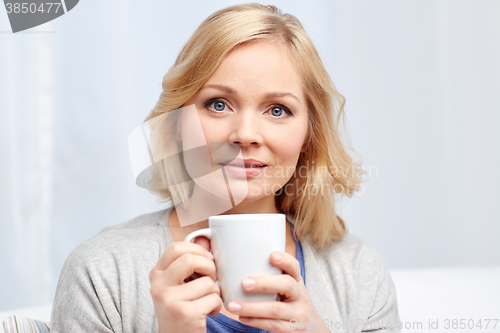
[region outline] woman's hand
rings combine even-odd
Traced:
[[[151,284],[150,292],[153,299],[155,310],[158,319],[159,333],[180,332],[206,333],[206,314],[214,316],[220,311],[222,304],[219,287],[216,283],[216,270],[213,255],[200,245],[186,242],[175,242],[167,248],[158,262],[151,271],[149,276]],[[192,277],[203,276],[193,280]]]
[[[306,329],[306,323],[311,323],[307,332],[331,332],[322,324],[322,320],[307,292],[304,283],[300,274],[300,264],[294,257],[285,252],[274,252],[271,256],[271,262],[274,266],[283,270],[285,274],[279,275],[270,275],[256,276],[242,280],[243,289],[250,292],[257,292],[276,293],[280,294],[280,301],[270,302],[244,302],[236,301],[232,302],[228,305],[228,309],[231,313],[239,315],[239,320],[246,325],[252,326],[277,333],[286,332],[295,332],[299,329]]]

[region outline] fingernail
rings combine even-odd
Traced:
[[[212,253],[208,251],[205,251],[205,256],[210,259],[213,260],[214,258]]]
[[[237,303],[233,302],[230,302],[228,305],[228,310],[231,312],[235,313],[240,311],[241,309],[241,305]]]
[[[274,252],[273,254],[273,258],[275,261],[276,262],[281,262],[282,258],[281,254],[277,252]]]
[[[251,278],[245,278],[242,282],[243,287],[246,289],[251,289],[255,284],[255,280]]]

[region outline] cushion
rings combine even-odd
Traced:
[[[46,333],[50,332],[50,327],[49,323],[31,319],[17,315],[13,315],[5,319],[3,322],[5,333]]]

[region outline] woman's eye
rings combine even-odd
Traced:
[[[220,98],[213,98],[208,100],[204,103],[204,107],[210,109],[212,112],[219,113],[225,110],[228,106],[226,103],[226,101]]]
[[[283,111],[280,107],[273,107],[271,110],[271,114],[278,117],[282,115]]]
[[[212,103],[212,108],[217,111],[222,111],[224,110],[226,106],[224,102],[220,101],[216,101]]]
[[[270,111],[272,116],[276,117],[280,117],[284,116],[283,113],[285,113],[288,115],[292,115],[291,111],[287,108],[283,106],[273,106]]]

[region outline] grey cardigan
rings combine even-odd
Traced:
[[[106,228],[76,248],[69,256],[64,266],[59,280],[52,312],[52,332],[158,332],[156,316],[150,292],[149,273],[167,247],[174,241],[167,226],[171,208],[159,212],[143,215],[123,224]],[[308,238],[301,241],[305,265],[306,288],[323,321],[319,323],[293,323],[290,328],[308,325],[327,327],[332,332],[375,332],[379,330],[398,332],[401,325],[398,315],[395,288],[387,268],[380,256],[375,250],[353,235],[349,234],[321,251],[314,248]]]

